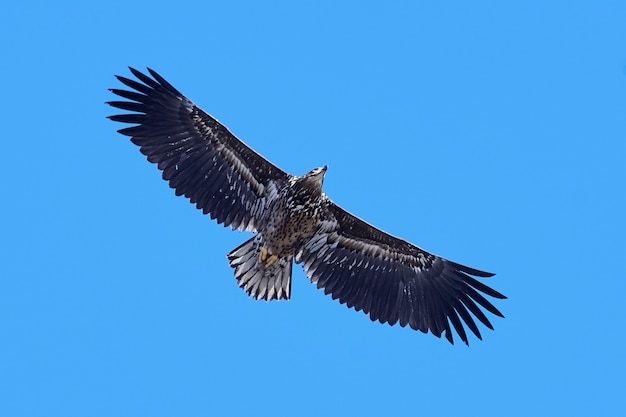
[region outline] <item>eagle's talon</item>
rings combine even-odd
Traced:
[[[258,262],[261,264],[265,264],[265,267],[268,267],[275,263],[278,258],[278,256],[274,255],[270,255],[268,258],[268,250],[266,247],[262,247],[260,251],[259,256]]]
[[[259,263],[264,263],[267,257],[268,251],[269,250],[265,247],[262,247],[260,251],[259,258]]]
[[[267,260],[265,264],[265,267],[268,267],[272,265],[278,258],[278,256],[276,255],[271,255]]]

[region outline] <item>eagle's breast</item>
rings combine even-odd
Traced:
[[[268,211],[266,225],[262,233],[271,254],[281,257],[292,255],[307,241],[314,235],[320,223],[325,207],[325,201],[322,196],[321,190],[309,187],[304,180],[298,179],[287,184],[279,191],[279,195]]]

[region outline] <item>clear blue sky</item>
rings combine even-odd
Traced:
[[[625,260],[626,252],[626,3],[615,1],[434,2],[430,1],[202,2],[62,2],[9,0],[0,14],[2,154],[3,168],[0,269],[0,416],[408,415],[525,416],[534,415],[613,416],[626,412]],[[294,269],[293,298],[288,302],[254,302],[237,286],[225,255],[250,236],[222,228],[174,193],[128,139],[115,132],[121,126],[104,118],[116,111],[103,103],[114,98],[106,89],[120,86],[113,74],[130,75],[126,66],[151,67],[271,161],[296,175],[328,163],[325,191],[341,206],[383,229],[454,261],[498,273],[488,283],[510,298],[496,303],[507,319],[494,318],[495,331],[483,330],[483,342],[471,337],[469,348],[407,329],[380,325],[332,300],[310,284],[299,266]]]

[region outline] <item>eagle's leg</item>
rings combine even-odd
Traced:
[[[269,250],[265,247],[263,247],[260,249],[259,258],[259,263],[264,263],[267,257],[268,251]]]
[[[271,255],[267,260],[265,264],[266,267],[270,267],[278,258],[278,256],[276,255]]]
[[[265,263],[265,267],[268,267],[272,265],[278,258],[278,256],[274,255],[270,255],[268,259],[268,250],[266,247],[262,247],[260,250],[258,263]]]

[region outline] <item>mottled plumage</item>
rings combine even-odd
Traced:
[[[109,101],[111,106],[132,112],[128,114],[109,116],[114,121],[136,124],[118,131],[130,137],[149,161],[156,164],[177,195],[183,195],[217,222],[238,230],[254,232],[255,236],[231,252],[228,257],[239,286],[256,299],[289,299],[291,295],[291,275],[293,262],[301,264],[310,280],[340,302],[368,314],[372,321],[407,326],[439,337],[443,334],[453,344],[451,325],[466,345],[468,340],[463,323],[480,339],[481,335],[472,315],[489,328],[494,329],[481,307],[493,314],[504,317],[482,294],[501,299],[507,298],[471,276],[485,278],[494,275],[449,261],[375,228],[334,204],[322,190],[326,167],[317,168],[303,176],[292,176],[270,163],[237,138],[215,119],[203,111],[155,72],[148,69],[152,77],[130,68],[140,82],[120,76],[116,77],[131,90],[111,89],[113,93],[129,101]]]

